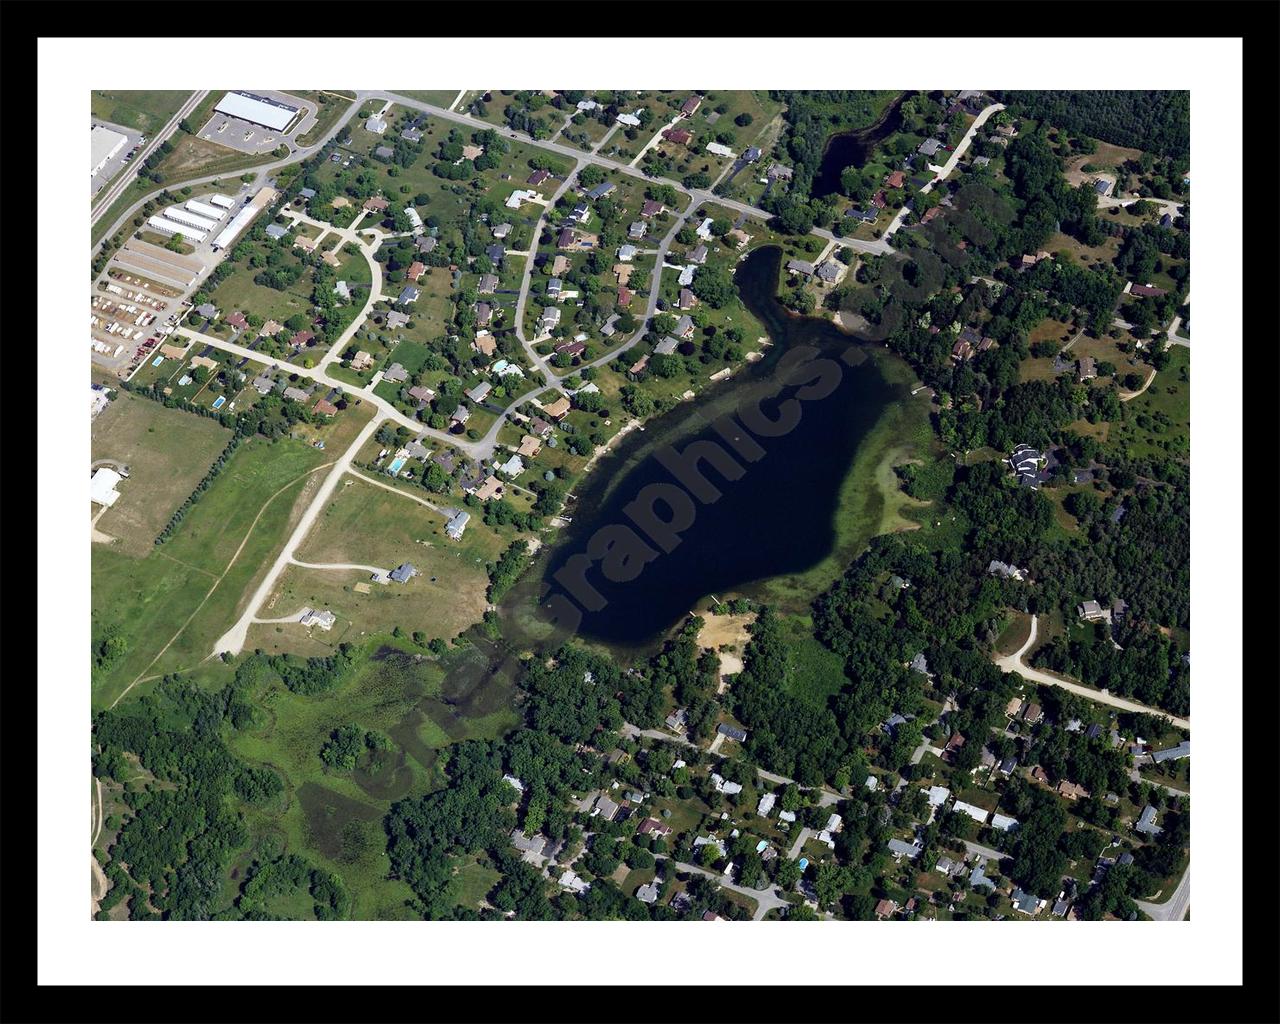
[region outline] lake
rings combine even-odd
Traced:
[[[829,139],[819,168],[813,179],[810,192],[813,197],[822,197],[841,191],[841,174],[848,166],[863,168],[876,145],[902,126],[901,105],[911,93],[906,91],[894,101],[874,124],[858,130],[835,134]]]
[[[619,648],[641,648],[662,635],[707,594],[751,593],[753,583],[811,568],[831,553],[837,540],[834,519],[841,487],[859,445],[889,404],[905,396],[903,389],[887,382],[865,346],[826,320],[789,315],[775,299],[781,250],[773,247],[758,249],[739,264],[735,280],[743,301],[764,326],[773,343],[765,358],[738,371],[728,383],[711,387],[696,402],[684,403],[625,438],[616,450],[605,456],[578,489],[570,513],[574,520],[541,565],[552,594],[570,589],[555,577],[603,526],[634,524],[623,510],[650,484],[670,484],[674,478],[661,459],[703,440],[733,451],[709,424],[756,401],[766,417],[773,418],[783,402],[800,409],[798,424],[779,437],[757,436],[756,460],[736,459],[743,471],[737,480],[727,480],[711,468],[704,475],[722,497],[696,505],[696,513],[670,553],[657,553],[631,581],[609,582],[596,564],[585,575],[606,602],[602,609],[586,611],[576,632]],[[813,397],[813,385],[794,376],[792,385],[780,385],[793,358],[808,345],[825,360],[835,381],[827,397]],[[669,506],[663,506],[659,517],[669,518]]]

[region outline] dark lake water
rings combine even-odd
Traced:
[[[813,179],[810,193],[815,197],[822,197],[841,191],[841,173],[849,166],[863,168],[876,145],[889,135],[900,128],[902,123],[901,104],[911,93],[904,93],[891,104],[877,122],[863,129],[835,134],[828,141],[821,164]]]
[[[714,387],[695,403],[684,403],[630,435],[592,471],[575,497],[572,522],[544,563],[543,580],[552,587],[549,596],[567,589],[556,575],[604,527],[614,524],[636,527],[624,510],[647,485],[675,480],[662,455],[705,440],[732,454],[732,447],[711,426],[712,420],[756,402],[767,418],[775,419],[784,402],[801,412],[796,426],[778,437],[753,435],[763,451],[754,462],[734,455],[743,472],[737,480],[728,480],[701,462],[705,477],[722,495],[718,500],[694,503],[695,516],[671,551],[650,560],[633,580],[610,582],[596,563],[585,575],[607,603],[601,610],[587,610],[576,632],[618,647],[642,647],[674,625],[705,595],[748,590],[751,583],[809,568],[830,554],[836,541],[834,516],[841,486],[858,446],[890,401],[900,397],[862,345],[825,320],[790,316],[775,300],[780,250],[765,247],[741,262],[735,278],[743,301],[766,327],[773,344],[765,359],[738,372],[730,383]],[[820,376],[831,383],[814,385],[815,369],[793,375],[792,360],[802,351],[819,356],[827,368]],[[660,517],[670,517],[670,506],[658,505]],[[788,375],[793,382],[773,394]]]

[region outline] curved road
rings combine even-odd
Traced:
[[[1031,618],[1031,629],[1027,640],[1018,651],[1011,655],[995,659],[995,663],[1002,671],[1015,673],[1033,682],[1060,687],[1092,701],[1112,706],[1126,711],[1149,714],[1154,716],[1168,718],[1176,727],[1191,730],[1189,718],[1172,716],[1168,712],[1119,697],[1042,671],[1025,665],[1021,660],[1023,655],[1035,642],[1037,634],[1037,618],[1034,614]]]
[[[1168,900],[1161,903],[1156,903],[1145,901],[1135,901],[1140,909],[1154,920],[1165,921],[1173,920],[1180,921],[1185,917],[1189,907],[1189,886],[1190,866],[1188,866],[1181,880]]]

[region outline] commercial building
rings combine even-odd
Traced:
[[[185,209],[199,216],[210,219],[215,223],[221,220],[226,214],[226,209],[222,209],[205,203],[199,200],[193,199],[187,201],[184,205]]]
[[[91,478],[91,501],[97,504],[109,507],[121,496],[115,487],[123,478],[119,473],[109,467],[102,467],[95,471]]]
[[[195,228],[207,234],[217,226],[218,219],[211,220],[177,206],[167,207],[164,214],[169,220]]]
[[[201,243],[207,237],[207,233],[159,215],[154,215],[149,218],[147,223],[150,228],[163,234],[171,236],[180,234],[185,239],[195,243]]]
[[[279,132],[284,130],[297,116],[299,108],[255,94],[234,91],[227,93],[214,109],[219,113],[238,118],[256,125]]]
[[[234,208],[235,204],[235,200],[220,194],[212,194],[205,197],[209,203],[227,210]]]
[[[93,126],[91,130],[91,177],[96,176],[114,156],[118,154],[128,140],[126,136],[113,130],[100,126]]]
[[[213,247],[215,251],[229,247],[257,216],[265,208],[275,201],[279,193],[273,188],[264,186],[232,219],[213,241]]]

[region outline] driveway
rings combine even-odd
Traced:
[[[249,626],[253,623],[257,612],[273,589],[281,573],[294,559],[294,555],[333,493],[339,480],[350,469],[353,457],[382,424],[384,417],[374,416],[333,466],[273,564],[253,594],[239,620],[214,644],[213,655],[229,652],[238,655],[243,648]]]
[[[1092,701],[1118,708],[1122,710],[1167,718],[1177,727],[1189,730],[1191,726],[1188,718],[1173,716],[1168,712],[1119,697],[1025,665],[1021,660],[1023,655],[1035,642],[1037,634],[1037,617],[1033,615],[1031,619],[1031,628],[1028,638],[1021,648],[1012,655],[995,659],[995,663],[1003,672],[1012,672],[1036,683],[1060,687]]]

